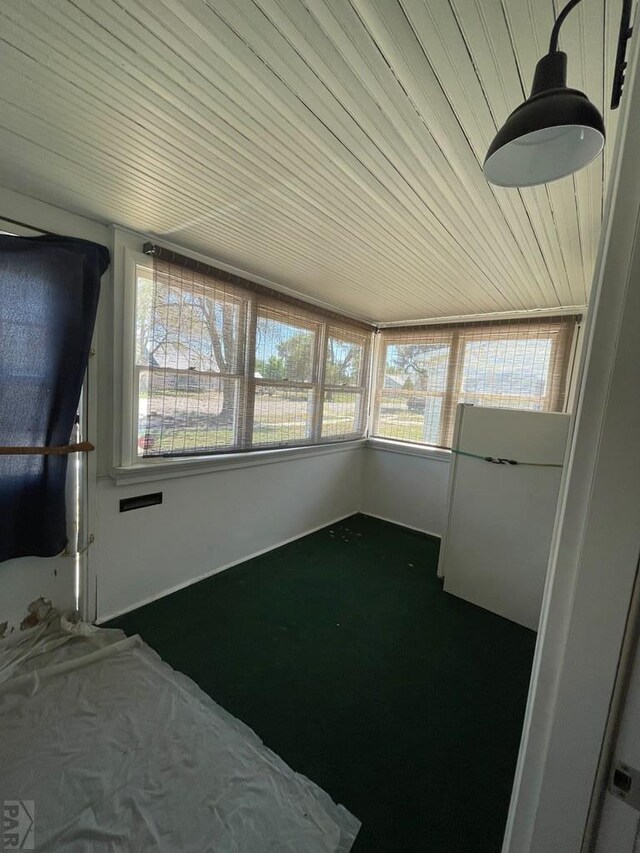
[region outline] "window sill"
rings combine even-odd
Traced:
[[[254,451],[245,453],[221,454],[216,456],[173,459],[151,459],[128,466],[114,467],[109,476],[119,485],[126,485],[194,475],[211,473],[280,462],[290,461],[296,459],[346,452],[361,448],[366,445],[366,438],[356,440],[308,446]]]
[[[373,449],[386,451],[440,461],[448,463],[451,461],[451,451],[420,444],[373,437],[367,439],[367,446]]]

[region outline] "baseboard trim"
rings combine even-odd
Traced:
[[[254,552],[176,585],[135,603],[128,607],[111,612],[96,618],[95,624],[99,625],[144,606],[228,569],[269,552],[334,524],[338,523],[359,513],[359,509],[353,512],[337,517],[279,542],[271,546]]]
[[[442,538],[441,534],[436,534],[424,528],[420,528],[400,522],[394,519],[390,518],[374,513],[362,510],[360,510],[359,514],[380,520],[417,532],[427,535],[432,538],[438,539]]]

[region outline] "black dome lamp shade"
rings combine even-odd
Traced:
[[[604,121],[599,111],[582,92],[566,87],[566,74],[567,56],[563,51],[548,54],[538,62],[530,97],[511,114],[496,136],[489,150],[483,167],[486,178],[490,183],[508,187],[537,185],[565,177],[590,163],[602,150],[605,139]]]
[[[584,93],[566,86],[567,55],[557,49],[559,29],[567,15],[582,0],[570,0],[556,20],[551,37],[549,51],[537,64],[530,97],[511,113],[491,144],[483,165],[484,175],[491,184],[507,187],[525,187],[550,182],[569,175],[590,163],[602,150],[605,140],[604,122],[600,112]],[[629,26],[631,0],[624,0],[612,101],[612,109],[618,105],[624,77],[626,43],[631,33]]]

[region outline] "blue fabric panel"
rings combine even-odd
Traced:
[[[111,261],[107,247],[71,238],[49,236],[33,238],[0,236],[0,446],[52,446],[69,444],[76,415],[94,327],[101,277]],[[52,556],[61,552],[67,543],[65,493],[68,456],[20,455],[0,456],[0,561],[25,555]]]

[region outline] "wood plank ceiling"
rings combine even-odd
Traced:
[[[563,25],[561,47],[569,53],[569,84],[585,91],[605,114],[609,138],[605,155],[577,175],[544,187],[518,191],[491,188],[483,178],[480,163],[497,128],[528,91],[536,61],[545,51],[557,6],[550,0],[4,0],[0,8],[0,184],[105,222],[114,222],[202,252],[364,318],[391,321],[583,305],[588,298],[617,116],[608,107],[620,3],[615,0],[585,0]]]

